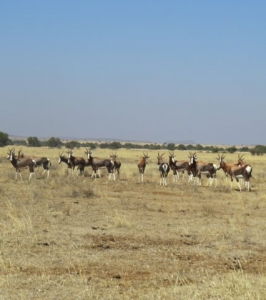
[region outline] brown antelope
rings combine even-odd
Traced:
[[[92,151],[86,148],[85,154],[86,153],[88,157],[88,165],[90,165],[92,167],[93,171],[93,173],[91,177],[95,177],[96,180],[96,173],[98,170],[98,174],[100,178],[101,176],[99,172],[99,168],[106,168],[109,174],[108,179],[112,179],[111,178],[113,175],[113,180],[115,180],[115,172],[114,174],[115,168],[114,161],[109,159],[101,159],[94,157],[92,157]]]
[[[190,165],[189,170],[194,177],[197,177],[198,181],[198,185],[200,185],[202,184],[201,177],[202,174],[205,174],[208,179],[208,181],[207,185],[211,186],[214,180],[215,180],[215,188],[217,185],[216,173],[219,168],[218,166],[213,163],[210,163],[198,162],[196,153],[193,154],[190,154]]]
[[[117,173],[117,178],[119,181],[120,176],[120,172],[121,162],[117,160],[117,156],[118,157],[116,153],[117,152],[113,153],[114,154],[110,155],[111,161],[115,162],[114,163],[114,169]]]
[[[244,160],[244,154],[240,155],[241,154],[238,154],[238,158],[237,165],[240,166],[250,166],[251,170],[252,170],[251,166],[245,163]],[[244,182],[244,185],[248,183],[246,182]],[[242,180],[243,179],[240,179],[240,183]]]
[[[246,165],[247,167],[247,165],[244,161],[244,154],[240,155],[241,154],[238,154],[238,158],[237,165],[242,166]]]
[[[163,161],[163,157],[164,153],[160,155],[158,151],[158,155],[157,157],[158,161],[157,164],[159,165],[160,179],[160,185],[167,186],[167,177],[170,170],[169,164],[164,162]]]
[[[224,161],[225,155],[218,155],[218,158],[217,158],[220,164],[220,168],[223,169],[223,170],[227,176],[230,176],[231,180],[231,188],[232,190],[233,178],[237,179],[236,180],[240,191],[241,191],[241,185],[239,181],[239,179],[244,179],[245,183],[245,187],[246,186],[248,191],[252,190],[251,189],[250,183],[250,179],[252,176],[252,167],[249,165],[242,165],[244,166],[239,165],[229,164]]]
[[[26,156],[22,153],[22,150],[19,150],[18,152],[18,156],[17,156],[19,160],[25,158],[33,159],[36,163],[36,167],[42,166],[44,170],[42,174],[47,173],[47,179],[49,176],[50,168],[51,164],[50,159],[46,157]]]
[[[149,157],[147,152],[146,155],[143,151],[143,157],[139,160],[138,164],[138,168],[140,177],[139,180],[140,178],[139,182],[143,183],[143,179],[146,166],[148,163],[148,159]]]
[[[63,151],[62,153],[59,153],[58,165],[59,164],[62,162],[65,162],[63,163],[67,164],[67,168],[71,170],[72,167],[71,162],[69,162],[68,158],[63,155]]]
[[[68,154],[68,166],[69,164],[72,171],[72,175],[74,175],[74,170],[77,165],[77,169],[81,170],[80,171],[80,175],[84,175],[85,161],[85,159],[81,157],[77,157],[73,156],[73,151],[69,149],[65,152]]]
[[[176,161],[175,158],[174,152],[170,153],[169,154],[169,165],[173,172],[173,182],[175,182],[179,180],[179,172],[182,172],[183,178],[184,181],[184,176],[185,170],[187,170],[189,163],[190,162],[184,161]]]
[[[30,173],[29,177],[29,181],[34,174],[34,168],[36,167],[36,163],[33,159],[27,158],[22,158],[18,159],[15,154],[15,149],[13,148],[14,149],[9,149],[7,159],[9,159],[11,163],[16,170],[16,174],[15,179],[17,179],[17,174],[19,173],[21,181],[22,179],[20,169],[24,168],[28,168]]]
[[[67,157],[63,155],[63,151],[62,153],[59,153],[58,165],[59,164],[62,162],[64,162],[67,166],[67,170],[72,172],[72,166],[71,162],[69,162]],[[77,168],[80,172],[80,175],[82,175],[82,165],[78,165]],[[85,160],[85,164],[86,166],[86,162]]]

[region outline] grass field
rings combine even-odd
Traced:
[[[253,177],[251,181],[251,192],[243,191],[239,193],[235,181],[233,190],[221,169],[217,173],[218,187],[206,187],[207,178],[203,177],[203,186],[199,187],[181,180],[176,183],[172,182],[172,171],[168,175],[168,187],[159,186],[159,175],[156,158],[158,151],[148,151],[150,158],[145,172],[143,185],[139,183],[137,164],[143,152],[139,150],[117,150],[118,158],[122,163],[120,180],[114,182],[108,180],[106,171],[102,171],[103,178],[91,179],[91,168],[85,169],[85,177],[69,175],[65,164],[58,165],[58,149],[38,148],[23,148],[24,155],[48,156],[52,163],[49,179],[43,178],[41,170],[37,170],[33,179],[28,181],[28,170],[21,171],[23,180],[15,179],[15,170],[6,158],[8,148],[0,148],[0,206],[1,237],[0,242],[0,299],[249,299],[266,299],[266,171],[265,157],[245,154],[245,161],[253,166]],[[199,160],[216,163],[217,154],[197,152]],[[111,152],[107,150],[94,150],[93,155],[107,159]],[[175,151],[177,159],[188,160],[188,151]],[[226,154],[226,160],[233,163],[237,161],[237,154]],[[86,157],[82,148],[74,151],[74,155]],[[168,160],[168,151],[164,153]]]

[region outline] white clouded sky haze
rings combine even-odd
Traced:
[[[0,2],[1,63],[0,80],[0,93],[2,104],[0,130],[10,135],[46,137],[66,137],[103,139],[108,138],[116,140],[161,142],[170,141],[191,141],[202,144],[228,144],[237,145],[266,144],[265,130],[266,126],[266,93],[265,89],[266,75],[266,1],[206,1],[95,1],[73,1],[65,0],[53,1],[15,0]]]

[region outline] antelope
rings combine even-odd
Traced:
[[[109,174],[108,179],[112,179],[111,178],[113,175],[113,180],[115,180],[115,175],[114,171],[115,165],[113,160],[107,159],[101,159],[94,157],[92,157],[92,151],[88,149],[86,149],[85,153],[87,154],[88,158],[88,165],[90,165],[92,167],[93,171],[93,173],[91,177],[95,177],[96,180],[96,173],[98,170],[98,174],[100,178],[101,176],[99,172],[99,168],[106,168]]]
[[[229,164],[224,161],[225,155],[218,155],[218,158],[217,158],[220,164],[220,168],[222,168],[226,175],[231,177],[231,188],[232,190],[233,178],[237,179],[236,180],[240,191],[241,191],[241,185],[239,181],[239,179],[244,179],[245,183],[245,187],[246,186],[248,191],[251,191],[250,180],[252,171],[252,167],[249,165],[237,165]]]
[[[148,159],[149,157],[147,152],[146,155],[143,151],[143,157],[139,160],[138,165],[139,173],[140,177],[140,181],[139,182],[143,183],[143,179],[146,166],[148,163]]]
[[[96,168],[93,168],[92,163],[92,159],[93,159],[91,155],[92,153],[92,151],[86,148],[85,150],[87,151],[84,152],[87,156],[86,166],[91,166],[93,171],[92,175],[91,176],[91,177],[95,177],[96,179],[97,175],[96,172],[98,172],[98,176],[101,177],[99,168],[95,167]],[[101,168],[103,168],[102,166]],[[98,157],[97,158],[98,160]],[[104,167],[105,169],[105,166]]]
[[[251,169],[252,171],[252,167],[244,162],[244,154],[240,155],[239,153],[238,155],[238,160],[237,165],[240,166],[249,166]],[[245,180],[244,185],[247,183]]]
[[[30,158],[28,159],[33,159],[36,163],[36,167],[43,166],[44,171],[43,172],[42,174],[47,173],[47,179],[49,176],[50,168],[51,164],[50,159],[46,157],[26,156],[22,153],[22,150],[20,150],[19,149],[17,158],[20,160],[21,158],[23,159]]]
[[[117,157],[116,151],[114,154],[110,155],[111,160],[114,162],[114,168],[117,173],[117,178],[119,181],[120,176],[120,172],[121,162],[117,160],[116,160],[118,156]]]
[[[9,159],[11,163],[16,170],[16,174],[15,179],[17,179],[17,175],[19,172],[20,178],[22,181],[22,176],[20,170],[22,168],[28,168],[30,173],[29,177],[29,181],[34,174],[34,169],[36,166],[36,161],[30,158],[22,158],[18,159],[15,154],[15,149],[13,148],[14,149],[9,149],[7,159]]]
[[[59,153],[58,165],[59,164],[62,162],[65,162],[63,163],[67,164],[67,168],[70,169],[72,168],[71,162],[69,162],[68,158],[63,155],[63,151],[62,153]]]
[[[194,154],[190,154],[190,168],[189,168],[194,177],[197,177],[198,179],[198,185],[201,185],[202,183],[201,178],[201,174],[205,174],[208,179],[208,181],[207,185],[211,186],[213,182],[214,179],[215,181],[215,187],[217,187],[216,171],[220,168],[219,167],[213,163],[209,163],[199,162],[197,160],[197,156],[195,152]]]
[[[245,164],[244,159],[244,154],[240,155],[239,153],[238,156],[238,160],[237,165],[240,166],[247,166],[247,164]]]
[[[63,151],[62,153],[59,153],[58,165],[59,163],[60,165],[62,161],[63,162],[67,165],[67,169],[68,171],[72,171],[72,166],[71,162],[69,162],[67,157],[63,155]],[[82,166],[80,165],[78,165],[77,168],[78,169],[80,170],[80,176],[82,173]]]
[[[65,162],[63,163],[67,164],[67,169],[68,171],[72,171],[72,166],[71,161],[69,162],[67,157],[64,156],[63,153],[64,152],[60,153],[59,152],[59,157],[58,161],[59,165],[61,162]],[[78,165],[77,168],[80,172],[80,176],[82,173],[82,165]],[[86,160],[85,162],[85,167],[86,165]]]
[[[176,161],[175,158],[174,152],[170,153],[169,154],[169,165],[170,167],[173,171],[173,182],[175,182],[179,180],[179,172],[182,172],[183,176],[183,181],[184,179],[184,174],[185,170],[187,170],[189,163],[186,161]]]
[[[163,161],[163,157],[164,153],[160,155],[158,151],[158,155],[157,157],[158,161],[157,164],[159,165],[160,179],[160,185],[167,186],[167,177],[170,170],[169,164],[164,162]]]
[[[84,177],[85,160],[85,159],[81,157],[77,157],[73,156],[73,151],[69,149],[69,150],[65,152],[68,154],[68,166],[69,164],[72,171],[72,175],[74,175],[74,170],[76,166],[80,171],[80,176],[82,173]]]

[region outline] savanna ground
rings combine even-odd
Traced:
[[[34,179],[29,182],[27,169],[22,171],[23,181],[15,179],[15,173],[11,164],[6,158],[8,148],[0,148],[0,206],[0,223],[1,227],[0,248],[0,299],[266,299],[266,226],[265,222],[266,208],[266,169],[265,156],[258,157],[245,153],[245,161],[253,166],[252,192],[238,192],[236,182],[232,191],[222,170],[217,171],[218,187],[206,187],[206,178],[203,178],[203,186],[193,185],[181,180],[177,183],[172,182],[172,171],[168,176],[168,187],[160,187],[158,169],[156,163],[157,151],[149,151],[150,158],[146,170],[143,184],[138,183],[138,174],[137,163],[143,152],[139,150],[119,150],[117,153],[122,164],[120,180],[115,182],[108,180],[106,171],[102,171],[103,178],[91,179],[91,168],[86,169],[85,176],[70,176],[64,163],[58,164],[58,150],[45,148],[23,148],[24,155],[48,156],[52,162],[50,178],[43,178],[41,170],[36,171]],[[199,161],[216,162],[217,154],[198,152]],[[110,150],[94,150],[93,155],[105,158],[109,157]],[[176,158],[188,160],[188,151],[175,151]],[[238,154],[226,154],[227,162],[236,162]],[[74,155],[86,157],[82,148],[74,151]],[[164,153],[168,160],[168,150]]]

